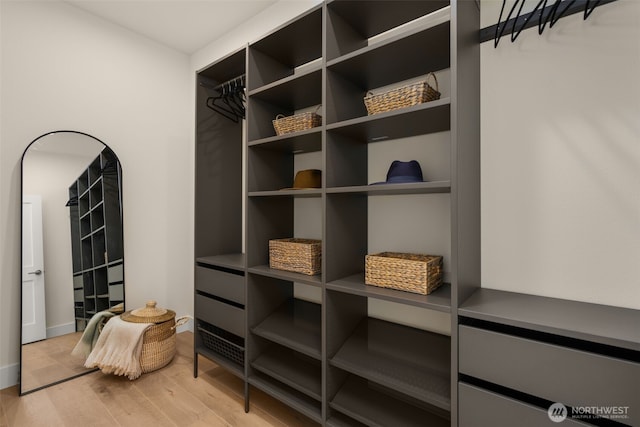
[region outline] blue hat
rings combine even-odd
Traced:
[[[403,183],[424,182],[420,164],[415,160],[405,162],[397,160],[394,160],[389,168],[386,181],[375,183],[371,185],[395,183]]]

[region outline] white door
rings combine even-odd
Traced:
[[[22,212],[22,293],[22,345],[47,338],[46,337],[45,287],[43,260],[42,202],[40,196],[24,195],[23,199]]]

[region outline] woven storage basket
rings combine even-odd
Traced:
[[[438,90],[438,83],[437,79],[433,73],[429,73],[424,81],[411,84],[394,89],[375,95],[370,92],[364,97],[364,101],[368,114],[371,115],[407,107],[439,99],[441,94]],[[429,76],[433,77],[435,84],[435,89],[429,85],[428,80]]]
[[[442,270],[443,260],[441,256],[386,252],[365,256],[365,284],[426,295],[437,289],[442,283]]]
[[[244,339],[222,329],[203,321],[199,320],[197,328],[204,346],[216,353],[244,367]]]
[[[277,239],[269,241],[269,256],[270,268],[296,272],[308,275],[316,275],[321,273],[321,241],[312,239],[288,238],[286,239]]]
[[[285,134],[310,129],[322,125],[322,117],[315,112],[306,112],[286,117],[281,114],[277,115],[275,120],[272,121],[277,136]]]
[[[140,363],[143,373],[152,372],[167,365],[174,358],[176,351],[176,327],[187,322],[189,316],[180,317],[176,320],[174,311],[156,307],[156,301],[149,301],[144,308],[126,312],[121,315],[122,320],[135,323],[155,323],[145,331],[143,338],[142,352],[140,358]]]

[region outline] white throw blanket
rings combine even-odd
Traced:
[[[143,336],[147,328],[153,325],[152,323],[136,323],[124,321],[118,315],[109,320],[100,335],[84,366],[88,368],[93,368],[98,367],[105,373],[126,376],[131,380],[138,378],[142,373],[140,362],[140,358],[142,350]]]
[[[96,344],[101,331],[100,328],[101,323],[111,317],[115,316],[115,314],[106,310],[93,315],[86,327],[81,338],[73,349],[71,353],[74,356],[82,357],[86,359]]]

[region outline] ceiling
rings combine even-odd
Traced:
[[[187,54],[192,54],[278,1],[279,0],[65,0],[70,4],[172,48]]]

